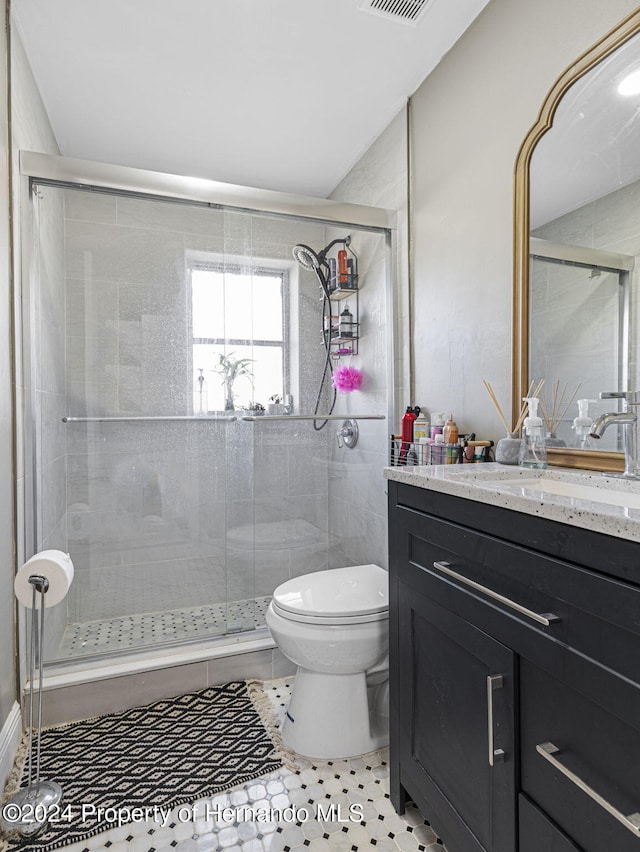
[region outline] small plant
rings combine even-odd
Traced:
[[[281,404],[283,401],[282,395],[277,393],[269,397],[269,402],[273,404]]]
[[[253,402],[248,405],[248,410],[251,411],[256,415],[261,415],[265,413],[265,407],[261,403],[257,402]]]
[[[218,364],[213,368],[213,372],[217,373],[221,378],[221,382],[224,386],[225,390],[225,410],[234,410],[234,402],[235,396],[233,390],[233,386],[237,378],[244,376],[248,377],[253,385],[253,373],[250,365],[254,360],[247,358],[235,358],[233,351],[226,356],[221,353],[218,357]]]

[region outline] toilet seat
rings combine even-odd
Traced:
[[[312,624],[341,625],[356,624],[382,620],[388,618],[388,573],[377,565],[369,564],[322,571],[294,578],[280,585],[273,594],[272,607],[277,614],[288,620]]]

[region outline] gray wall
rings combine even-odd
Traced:
[[[479,436],[501,437],[502,429],[481,380],[492,382],[505,409],[510,410],[513,196],[513,170],[519,146],[534,121],[549,89],[568,65],[638,5],[631,0],[538,0],[492,0],[413,97],[413,214],[415,309],[414,337],[416,398],[432,411],[452,411],[461,430],[475,430]]]

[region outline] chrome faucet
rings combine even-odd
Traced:
[[[613,424],[623,426],[623,434],[625,461],[625,468],[623,473],[609,475],[627,479],[640,480],[640,475],[638,453],[638,415],[636,410],[640,403],[640,392],[634,391],[632,392],[604,392],[600,393],[600,399],[622,399],[623,410],[619,412],[606,413],[602,415],[594,422],[590,434],[591,438],[600,439],[608,427]]]

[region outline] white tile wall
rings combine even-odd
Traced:
[[[330,197],[337,200],[380,206],[398,211],[395,253],[391,258],[394,276],[393,307],[387,304],[386,281],[386,253],[383,239],[376,234],[353,235],[353,245],[359,256],[360,287],[359,302],[362,335],[358,355],[350,361],[364,373],[363,389],[346,396],[338,395],[337,413],[386,413],[391,408],[397,413],[408,405],[409,338],[408,331],[406,114],[403,109],[336,188]],[[388,435],[398,430],[398,423],[394,421],[361,421],[358,447],[353,450],[333,448],[329,485],[331,527],[331,567],[372,562],[387,567],[387,549],[386,490],[381,471],[388,462]],[[395,316],[395,346],[392,354],[389,345],[393,327],[389,320],[392,311]],[[397,398],[393,399],[395,385]]]

